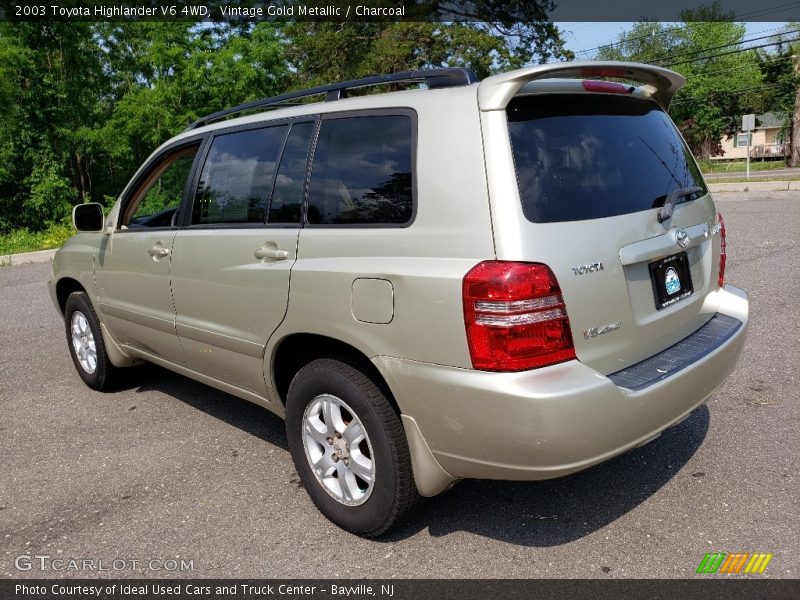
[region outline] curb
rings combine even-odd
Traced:
[[[46,250],[31,252],[6,255],[0,255],[0,266],[7,266],[34,263],[42,263],[51,261],[58,249],[49,249],[51,250]]]
[[[800,190],[800,181],[754,181],[747,182],[725,183],[719,183],[707,182],[708,190],[713,193],[724,192],[772,191],[787,191]]]

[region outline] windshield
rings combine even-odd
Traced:
[[[549,222],[591,219],[620,215],[662,206],[669,193],[682,188],[699,187],[703,190],[679,199],[679,203],[695,199],[707,193],[705,185],[693,157],[670,119],[654,101],[636,98],[596,94],[550,94],[514,98],[508,106],[507,112],[519,189],[525,216],[532,222]]]

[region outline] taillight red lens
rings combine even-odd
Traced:
[[[632,86],[628,86],[615,82],[592,80],[584,80],[582,83],[583,88],[587,91],[591,92],[625,94],[631,93],[636,89]]]
[[[718,280],[719,287],[723,287],[725,279],[726,259],[726,229],[724,219],[721,213],[718,213],[718,222],[720,226],[720,237],[721,245]]]
[[[499,261],[485,261],[472,268],[464,278],[462,287],[465,325],[473,368],[491,371],[520,371],[557,363],[576,358],[569,321],[561,292],[556,279],[549,267],[542,264]]]

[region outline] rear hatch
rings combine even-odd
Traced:
[[[716,209],[693,157],[672,121],[657,102],[643,94],[601,87],[602,93],[593,93],[579,82],[571,82],[577,90],[564,93],[572,87],[564,82],[552,92],[517,95],[509,100],[505,112],[520,202],[515,227],[504,230],[499,222],[494,225],[499,259],[543,263],[552,269],[561,287],[578,359],[606,375],[660,352],[695,331],[713,316],[713,308],[704,302],[708,293],[718,288],[719,246]],[[669,199],[674,202],[674,214],[663,208]]]

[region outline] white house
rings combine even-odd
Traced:
[[[789,155],[789,144],[780,137],[781,130],[789,117],[789,113],[773,112],[768,112],[756,116],[756,128],[752,133],[751,149],[750,154],[751,158],[758,158],[783,157]],[[723,136],[720,141],[723,153],[720,155],[709,157],[713,160],[745,159],[747,155],[747,134],[741,131],[734,135]]]

